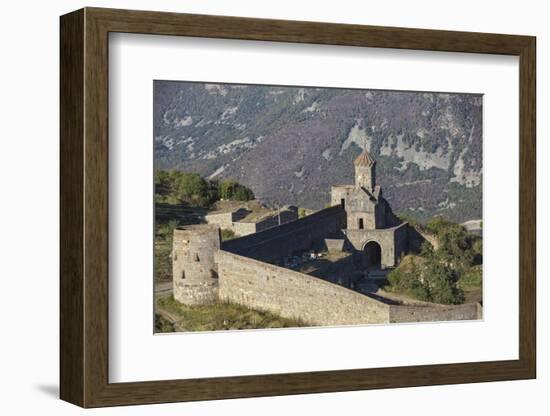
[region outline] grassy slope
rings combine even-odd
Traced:
[[[237,304],[227,303],[216,303],[207,305],[187,306],[176,301],[171,297],[157,299],[157,306],[172,314],[181,318],[179,324],[189,331],[203,331],[226,330],[272,328],[299,327],[309,326],[299,320],[293,319],[283,318],[268,312],[253,310]],[[172,332],[167,325],[157,325],[157,332]],[[163,331],[163,328],[168,330]]]

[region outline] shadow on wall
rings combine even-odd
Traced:
[[[359,270],[362,264],[361,253],[353,253],[348,256],[333,262],[327,260],[325,264],[315,270],[314,270],[306,274],[316,277],[321,278],[330,282],[344,285],[349,288],[353,284],[351,283],[361,277],[357,275],[356,271]]]
[[[407,228],[408,238],[408,251],[412,253],[420,253],[423,242],[428,242],[432,245],[434,249],[437,249],[439,244],[437,238],[429,233],[423,232],[414,227],[409,224]]]
[[[282,225],[249,235],[224,242],[221,248],[226,251],[243,256],[268,262],[280,259],[299,251],[305,251],[313,248],[318,241],[340,232],[345,225],[346,213],[340,205],[321,210],[313,214]]]

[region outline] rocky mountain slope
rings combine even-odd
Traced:
[[[257,197],[268,204],[292,204],[314,209],[322,208],[328,202],[331,185],[353,183],[353,161],[365,145],[377,161],[377,178],[394,211],[422,220],[440,214],[458,222],[481,217],[482,151],[482,95],[314,88],[256,86],[155,81],[154,127],[155,163],[158,168],[195,172],[210,178],[232,178],[252,189]]]

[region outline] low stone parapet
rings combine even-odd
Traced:
[[[413,306],[390,305],[390,323],[417,322],[457,321],[459,320],[475,320],[482,319],[482,306],[478,303],[469,303],[471,304],[454,305]]]

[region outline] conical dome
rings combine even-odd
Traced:
[[[374,159],[371,156],[367,149],[365,148],[361,154],[355,159],[354,164],[356,166],[365,166],[369,167],[375,164],[376,163]]]

